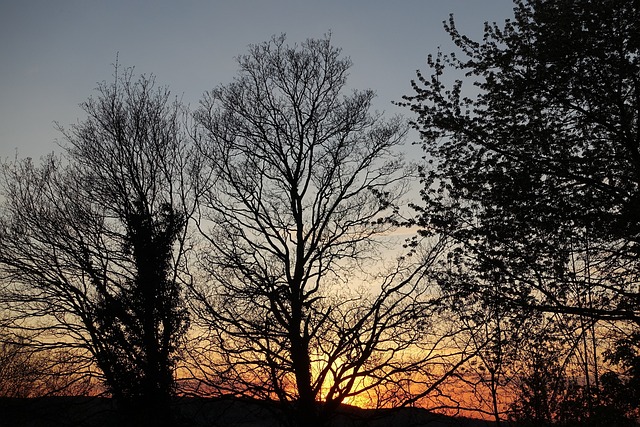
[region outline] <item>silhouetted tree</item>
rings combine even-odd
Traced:
[[[394,229],[395,205],[406,189],[405,168],[397,149],[403,141],[408,127],[398,118],[387,121],[369,112],[374,94],[371,90],[345,93],[347,73],[352,63],[327,39],[310,39],[296,46],[287,45],[284,36],[250,47],[249,54],[238,58],[240,72],[234,82],[207,92],[196,115],[202,130],[200,150],[206,168],[199,198],[202,215],[199,225],[210,247],[201,260],[208,276],[194,290],[199,302],[197,319],[204,319],[203,328],[211,328],[211,353],[207,367],[216,373],[217,386],[228,392],[279,400],[296,425],[312,426],[322,424],[344,399],[376,390],[401,402],[411,392],[405,388],[413,374],[418,377],[428,357],[419,348],[429,330],[426,320],[432,311],[432,302],[424,292],[428,282],[420,280],[425,268],[439,253],[439,245],[413,256],[421,259],[423,268],[414,269],[409,257],[399,261],[389,274],[379,256]]]
[[[610,371],[603,373],[601,378],[602,390],[602,398],[604,405],[615,408],[618,414],[622,414],[631,419],[640,420],[640,334],[634,331],[622,330],[615,334],[609,349],[604,352],[604,359],[623,369],[619,372]]]
[[[640,325],[640,296],[638,292],[640,210],[640,138],[639,116],[640,60],[640,9],[637,1],[516,0],[515,19],[500,26],[486,24],[483,41],[476,42],[458,32],[452,19],[445,27],[462,54],[430,56],[428,61],[433,73],[429,78],[421,73],[413,84],[415,95],[406,97],[403,104],[416,113],[415,127],[421,134],[428,164],[423,170],[423,204],[416,207],[424,234],[443,233],[460,243],[460,261],[485,277],[501,276],[502,286],[477,289],[503,301],[547,311],[571,313],[590,318],[630,321]],[[466,76],[450,85],[444,83],[449,74]],[[464,96],[468,80],[476,87]]]
[[[594,383],[589,383],[583,372],[584,355],[580,353],[582,334],[568,336],[561,330],[568,326],[543,322],[537,332],[533,331],[532,338],[522,344],[522,358],[513,367],[518,371],[514,402],[511,408],[510,418],[518,425],[527,426],[550,426],[554,425],[571,426],[637,426],[638,405],[637,399],[627,374],[608,370]],[[579,326],[579,322],[575,322],[574,326]]]
[[[183,126],[184,110],[166,88],[156,88],[154,78],[144,76],[134,79],[132,68],[121,72],[116,65],[114,83],[98,85],[98,96],[81,104],[88,117],[68,129],[60,128],[65,140],[63,156],[48,155],[38,167],[29,158],[4,164],[2,176],[3,201],[0,222],[0,280],[4,301],[13,318],[12,327],[36,331],[36,337],[28,344],[54,348],[69,347],[81,349],[100,368],[109,391],[117,400],[127,416],[149,424],[163,425],[170,422],[169,405],[174,389],[174,368],[177,347],[186,330],[188,317],[183,301],[181,285],[186,253],[185,242],[189,195],[186,166],[190,153]]]
[[[569,388],[569,380],[566,374],[564,363],[568,349],[565,343],[552,330],[546,329],[536,334],[527,343],[526,347],[522,349],[525,356],[519,366],[521,371],[517,381],[518,385],[512,409],[512,418],[524,425],[550,425],[556,422],[560,417],[561,407],[567,403],[564,398]],[[583,413],[587,409],[582,405]]]
[[[516,364],[520,357],[520,348],[532,330],[531,324],[539,320],[527,313],[505,306],[501,306],[493,301],[478,301],[470,295],[465,301],[454,304],[456,316],[452,316],[450,320],[464,324],[468,333],[458,335],[457,341],[474,349],[476,356],[461,367],[457,374],[461,382],[465,385],[463,394],[469,397],[467,404],[468,410],[494,419],[497,427],[506,419],[509,405],[513,398],[514,383],[517,377],[517,369]]]
[[[515,18],[502,24],[485,24],[484,38],[477,42],[458,32],[452,16],[445,28],[458,48],[457,54],[429,56],[430,76],[419,72],[413,84],[414,94],[401,103],[416,113],[414,125],[421,135],[427,162],[422,170],[422,202],[415,205],[423,235],[446,235],[459,244],[452,258],[459,264],[460,276],[471,274],[475,280],[452,280],[451,285],[464,284],[467,291],[503,306],[509,305],[575,316],[583,376],[565,386],[579,391],[581,416],[596,423],[602,390],[597,331],[618,322],[633,330],[640,326],[640,297],[637,278],[640,271],[640,203],[640,3],[633,1],[515,0]],[[544,413],[545,389],[545,373],[532,365],[528,397],[524,400],[536,421],[554,421],[553,416]],[[635,346],[628,361],[638,354]]]
[[[0,397],[6,397],[19,398],[32,397],[37,395],[42,386],[42,362],[34,351],[22,343],[20,339],[10,339],[5,333],[0,336]]]

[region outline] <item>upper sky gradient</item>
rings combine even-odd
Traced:
[[[195,107],[203,92],[230,81],[237,72],[235,57],[247,52],[247,45],[268,40],[271,36],[286,33],[289,43],[321,37],[330,30],[333,42],[354,62],[349,79],[349,86],[360,89],[372,88],[377,92],[376,108],[389,113],[404,113],[390,103],[411,92],[410,83],[417,69],[426,70],[425,57],[439,48],[446,52],[454,49],[441,23],[453,12],[459,30],[480,40],[485,21],[502,23],[513,15],[512,0],[238,0],[182,1],[154,0],[1,0],[0,8],[0,159],[29,156],[37,158],[52,151],[60,151],[54,141],[61,136],[55,129],[54,121],[66,126],[84,118],[78,105],[94,93],[98,81],[111,80],[116,54],[122,66],[135,66],[136,73],[154,74],[159,84],[168,86],[187,103]]]

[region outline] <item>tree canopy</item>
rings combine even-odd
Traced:
[[[378,256],[387,234],[394,229],[395,207],[406,188],[405,166],[397,150],[404,139],[408,127],[398,118],[386,120],[371,111],[372,90],[346,92],[346,80],[351,61],[340,56],[340,50],[332,45],[330,38],[308,40],[298,45],[288,45],[282,36],[250,47],[249,53],[238,58],[240,72],[234,82],[207,92],[195,117],[202,128],[199,149],[204,159],[205,184],[199,196],[203,215],[200,226],[209,245],[201,257],[207,277],[196,291],[200,301],[200,312],[210,325],[217,325],[211,351],[218,352],[216,372],[231,392],[276,398],[292,410],[300,426],[324,422],[345,399],[375,388],[398,394],[398,380],[426,364],[424,355],[401,352],[419,343],[425,329],[418,326],[428,305],[420,296],[422,268],[412,269],[408,263],[398,263],[388,272]]]
[[[459,33],[452,18],[446,28],[463,55],[438,55],[428,59],[433,72],[429,78],[420,73],[413,85],[415,92],[404,103],[416,113],[414,125],[420,132],[429,166],[423,169],[424,204],[416,207],[420,215],[418,221],[425,231],[445,232],[463,244],[484,276],[498,275],[506,285],[499,293],[503,298],[549,310],[558,309],[598,317],[640,321],[637,290],[638,250],[639,125],[640,37],[636,2],[603,1],[516,1],[515,19],[502,26],[486,24],[483,42],[476,42]],[[443,82],[448,69],[460,70],[467,76],[448,87]],[[583,295],[590,288],[591,302],[575,299],[574,291]],[[468,82],[476,86],[477,96],[464,96]]]
[[[638,353],[637,329],[640,324],[639,264],[640,108],[640,9],[637,1],[516,0],[514,19],[500,24],[485,24],[483,41],[475,41],[457,31],[453,17],[444,25],[459,51],[451,54],[439,53],[428,58],[430,74],[419,72],[413,84],[414,93],[401,102],[414,113],[413,125],[420,132],[426,163],[422,170],[422,200],[414,205],[422,235],[447,235],[457,246],[450,256],[451,275],[440,283],[455,295],[482,295],[482,303],[527,310],[574,316],[581,330],[587,331],[594,348],[587,360],[597,361],[596,336],[602,327],[619,331],[630,365]],[[591,374],[599,384],[598,369],[584,373],[588,387]],[[626,327],[618,329],[601,322],[618,322]]]
[[[189,214],[189,187],[186,168],[189,151],[182,121],[184,111],[165,88],[156,88],[154,78],[143,76],[135,80],[131,68],[123,72],[116,67],[114,82],[100,84],[97,96],[82,104],[87,118],[68,129],[60,128],[65,140],[63,156],[49,155],[37,166],[30,158],[3,164],[2,185],[4,200],[0,229],[0,276],[4,306],[11,321],[9,329],[30,331],[31,345],[54,348],[71,347],[84,354],[99,367],[108,389],[122,407],[137,413],[136,406],[143,405],[159,425],[170,422],[168,403],[175,389],[175,354],[189,322],[180,281],[184,278],[186,225]]]

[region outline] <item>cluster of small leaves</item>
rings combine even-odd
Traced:
[[[571,308],[567,299],[568,282],[600,283],[605,290],[599,301],[601,310],[590,311],[593,316],[638,320],[638,299],[633,290],[637,267],[640,176],[639,112],[640,68],[639,8],[634,2],[602,1],[531,1],[516,1],[515,19],[502,25],[486,24],[483,42],[475,42],[458,32],[452,17],[446,28],[462,54],[430,56],[431,77],[419,73],[412,86],[416,92],[402,103],[416,114],[414,126],[421,134],[427,163],[422,170],[422,203],[414,205],[423,234],[442,233],[461,243],[461,250],[474,261],[473,269],[491,282],[497,274],[505,285],[505,300],[515,298],[520,305],[535,297],[538,305]],[[597,263],[598,279],[575,279],[576,259],[583,263]],[[446,71],[465,75],[449,87],[442,82]],[[475,97],[463,97],[463,93],[478,92]],[[465,88],[470,81],[475,88]]]

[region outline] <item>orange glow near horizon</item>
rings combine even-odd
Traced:
[[[490,420],[494,419],[491,407],[491,395],[488,387],[481,385],[473,389],[464,379],[451,377],[438,387],[437,391],[416,401],[412,406],[422,408],[446,415],[455,416],[462,416]],[[400,405],[408,394],[418,394],[439,379],[448,368],[443,364],[440,368],[432,371],[430,377],[419,378],[415,377],[402,384],[403,389],[392,389],[384,390],[384,386],[369,388],[375,379],[364,376],[358,379],[348,396],[341,403],[365,409],[388,408]],[[210,372],[206,375],[206,364],[193,362],[193,367],[198,366],[199,373],[182,368],[178,368],[177,373],[178,380],[184,380],[185,391],[188,395],[196,389],[188,390],[190,386],[189,380],[197,381],[199,376],[215,380],[215,376]],[[513,391],[500,388],[499,411],[505,417],[506,412],[513,399]],[[333,378],[330,372],[320,390],[317,400],[323,402],[336,396],[330,396]],[[312,376],[317,379],[320,374],[326,367],[326,357],[316,356],[312,364]],[[197,388],[198,392],[211,396],[225,394],[214,388],[200,384]],[[245,396],[261,399],[267,398],[277,400],[275,394],[270,396],[253,394],[251,390],[238,391]],[[295,381],[292,377],[288,388],[290,398],[295,396]],[[333,372],[339,372],[341,360],[334,362]],[[453,353],[442,357],[457,357]],[[478,378],[465,378],[478,382]],[[344,371],[340,376],[345,377]]]

